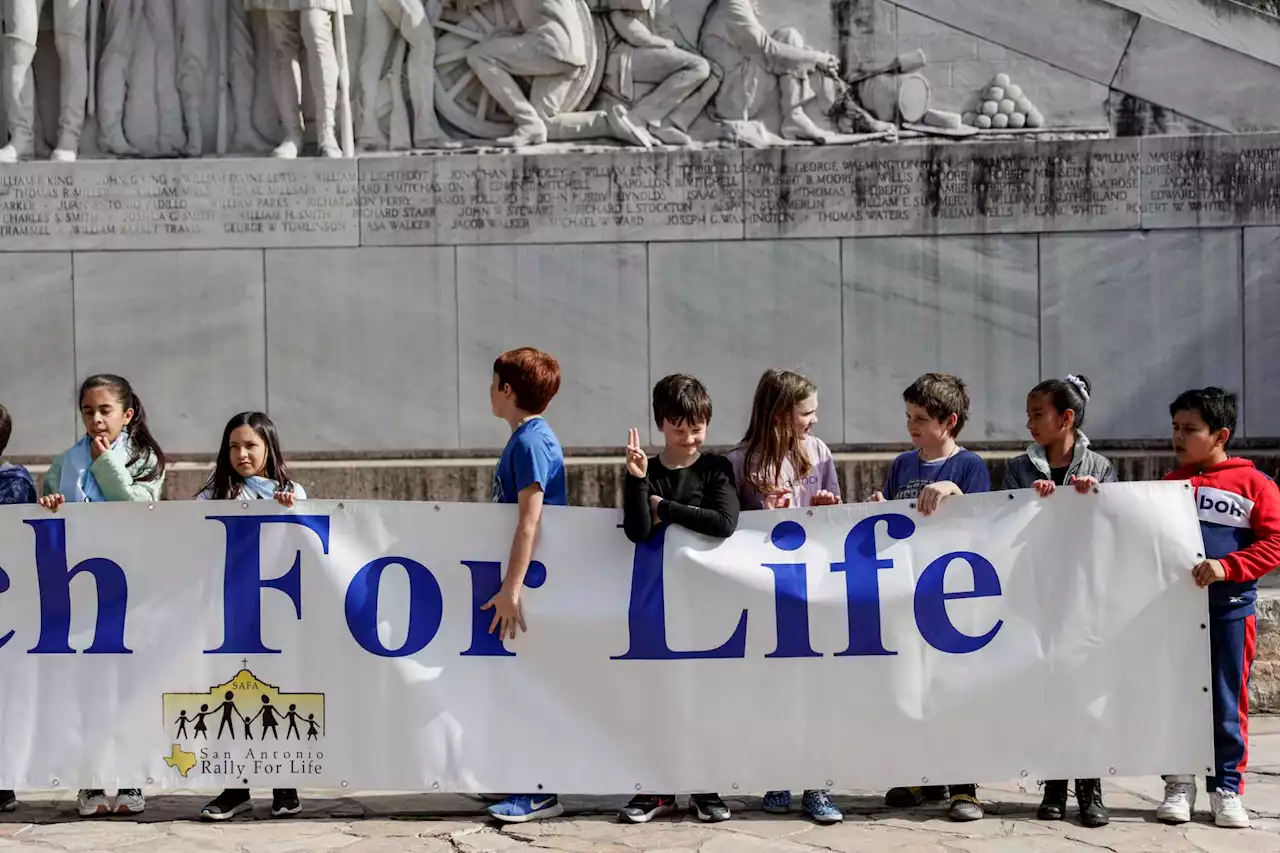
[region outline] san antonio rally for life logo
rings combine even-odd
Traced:
[[[320,775],[325,722],[323,693],[286,693],[256,677],[249,669],[243,668],[227,683],[211,687],[204,693],[163,693],[164,725],[173,745],[163,760],[185,778],[192,774],[230,777]]]

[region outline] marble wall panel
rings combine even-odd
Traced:
[[[1161,439],[1169,437],[1168,404],[1183,390],[1212,384],[1240,392],[1244,381],[1241,290],[1241,232],[1237,229],[1109,234],[1044,235],[1041,240],[1041,362],[1044,375],[1086,374],[1096,386],[1085,428],[1094,439]]]
[[[1255,437],[1280,435],[1280,383],[1274,374],[1280,362],[1280,227],[1244,229],[1244,385],[1248,416],[1245,428],[1247,434]]]
[[[1101,0],[1056,0],[1052,4],[1038,0],[987,0],[977,3],[966,0],[893,0],[899,7],[949,25],[957,29],[1041,59],[1050,64],[1102,84],[1109,84],[1122,57],[1138,16]]]
[[[831,444],[843,440],[844,391],[840,355],[840,242],[833,240],[796,240],[659,244],[650,247],[650,373],[655,380],[673,372],[692,373],[707,385],[715,406],[709,441],[716,445],[734,445],[745,432],[756,383],[766,368],[779,367],[798,371],[818,383],[821,411],[816,433]]]
[[[1107,0],[1112,4],[1156,20],[1199,37],[1275,65],[1280,65],[1280,21],[1273,16],[1261,13],[1242,3],[1231,0]]]
[[[1039,379],[1039,327],[1037,281],[1037,238],[1033,235],[885,238],[844,241],[844,306],[845,440],[852,443],[907,443],[901,394],[920,374],[940,371],[954,373],[966,381],[971,399],[970,420],[961,437],[973,441],[1016,441],[1025,438],[1025,394]]]
[[[71,253],[0,253],[0,366],[0,404],[8,409],[14,425],[8,447],[0,450],[0,456],[51,455],[65,450],[75,438],[79,421],[75,399],[76,375],[74,360],[72,258]]]
[[[1239,135],[1215,134],[1184,139],[1173,137],[1154,137],[1141,139],[1143,170],[1141,184],[1143,228],[1189,228],[1280,224],[1280,134],[1255,134]]]
[[[356,162],[308,159],[289,162],[267,159],[219,160],[87,160],[74,163],[23,163],[7,167],[0,181],[0,251],[47,250],[155,250],[358,245],[360,236]]]
[[[459,247],[457,251],[460,425],[462,446],[473,448],[502,448],[511,433],[507,425],[492,416],[489,398],[493,362],[503,351],[531,345],[554,354],[562,367],[562,387],[546,414],[564,447],[624,447],[629,427],[641,428],[650,421],[645,245],[566,245]]]
[[[266,408],[266,364],[262,251],[86,252],[75,254],[75,371],[77,380],[105,371],[128,378],[146,407],[153,433],[166,452],[214,454],[228,418],[241,411]]]
[[[269,251],[266,258],[267,342],[267,376],[270,412],[292,449],[315,451],[343,451],[358,447],[368,451],[448,449],[459,447],[457,376],[457,311],[454,251],[449,248],[387,248]]]
[[[1243,133],[1280,130],[1280,101],[1274,94],[1280,87],[1280,67],[1218,45],[1150,18],[1144,18],[1138,26],[1132,42],[1113,84],[1114,88],[1172,109],[1225,131]]]

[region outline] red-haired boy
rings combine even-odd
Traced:
[[[494,363],[490,397],[493,414],[509,423],[513,432],[503,451],[493,478],[492,495],[494,503],[518,504],[518,518],[502,588],[483,608],[495,611],[489,631],[500,630],[499,637],[515,638],[517,629],[526,631],[519,595],[528,570],[544,505],[567,505],[567,495],[563,451],[557,437],[541,415],[560,388],[560,368],[554,356],[528,347],[505,352]],[[513,795],[489,807],[490,816],[503,822],[518,823],[560,816],[564,810],[555,794]]]

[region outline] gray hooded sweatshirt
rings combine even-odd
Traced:
[[[1052,480],[1051,468],[1043,447],[1033,443],[1024,455],[1011,460],[1006,469],[1003,485],[1004,490],[1031,488],[1037,480]],[[1114,482],[1118,479],[1112,464],[1107,458],[1089,449],[1090,442],[1084,433],[1077,431],[1072,460],[1068,468],[1064,482],[1070,482],[1072,477],[1093,477],[1101,483]]]

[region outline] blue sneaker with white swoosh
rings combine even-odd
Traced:
[[[493,819],[508,823],[520,823],[557,817],[562,815],[564,810],[556,795],[514,795],[489,807],[488,812]]]

